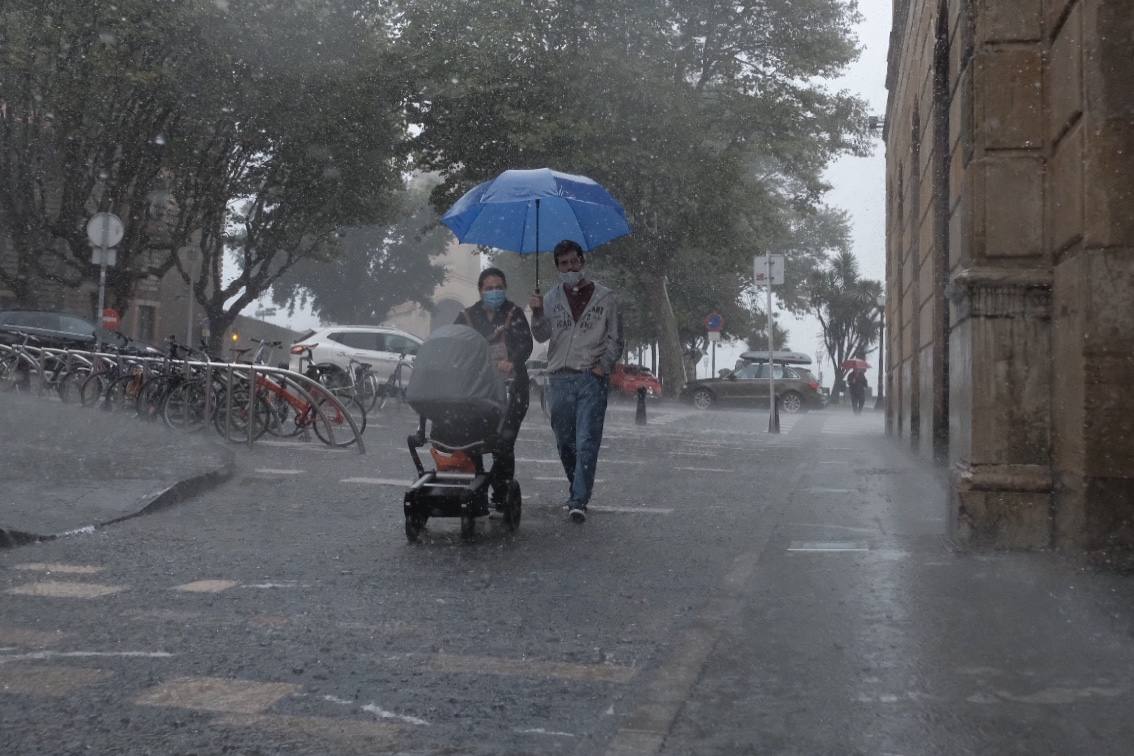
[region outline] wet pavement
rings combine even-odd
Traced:
[[[0,546],[31,536],[44,537],[99,526],[200,492],[227,479],[234,459],[232,450],[205,434],[187,437],[173,435],[158,423],[141,423],[131,418],[61,402],[53,398],[0,393]]]
[[[462,542],[456,520],[431,521],[421,544],[405,544],[400,496],[413,471],[403,441],[414,423],[405,412],[371,420],[365,456],[288,442],[237,450],[237,474],[227,484],[176,506],[86,535],[0,551],[0,739],[0,751],[16,753],[800,753],[1127,753],[1134,730],[1127,715],[1134,704],[1134,582],[1051,554],[962,554],[946,539],[945,500],[936,477],[883,436],[881,415],[825,411],[784,419],[782,435],[768,436],[763,413],[650,406],[650,425],[634,426],[632,403],[612,406],[591,517],[582,527],[568,523],[558,505],[566,489],[550,432],[534,407],[517,448],[525,505],[520,531],[511,537],[497,520],[481,521],[475,541]]]

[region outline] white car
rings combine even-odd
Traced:
[[[392,374],[402,354],[411,362],[422,341],[413,335],[397,329],[374,326],[333,326],[307,332],[293,343],[290,356],[290,370],[300,372],[300,360],[304,355],[304,347],[310,347],[314,363],[332,363],[347,371],[352,360],[370,365],[378,379],[384,381]],[[408,383],[410,368],[403,368],[401,379]]]

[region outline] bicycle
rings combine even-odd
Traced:
[[[404,369],[413,369],[413,363],[405,360],[407,353],[403,352],[400,356],[394,370],[379,388],[377,400],[377,411],[382,411],[393,401],[406,402],[406,386],[403,380],[402,375]]]
[[[320,366],[312,362],[311,349],[305,349],[305,356],[309,366],[301,373],[319,385],[301,394],[288,387],[288,378],[278,375],[260,374],[256,376],[256,406],[264,408],[257,414],[263,417],[262,427],[253,427],[253,439],[269,431],[278,436],[295,436],[312,427],[321,441],[329,446],[344,447],[353,445],[358,439],[351,428],[351,419],[361,435],[366,428],[366,413],[361,404],[352,396],[335,397],[331,390],[321,385],[320,377],[324,372]],[[248,376],[241,376],[241,402],[233,414],[244,433],[248,431]],[[262,359],[266,343],[262,343],[254,359]],[[223,436],[222,415],[218,412],[217,422]],[[234,407],[238,392],[234,390]],[[304,360],[301,356],[300,364],[301,368]]]

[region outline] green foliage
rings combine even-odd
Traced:
[[[397,220],[390,224],[345,229],[341,241],[342,253],[325,262],[311,258],[301,261],[272,285],[272,295],[276,305],[308,306],[322,319],[336,323],[377,324],[383,321],[391,308],[407,301],[415,301],[427,306],[434,288],[444,282],[444,266],[433,262],[432,258],[444,252],[451,238],[450,232],[442,226],[428,200],[430,184],[417,181],[402,194]]]
[[[826,349],[833,364],[839,366],[848,358],[865,356],[868,349],[878,340],[881,317],[879,301],[883,286],[880,282],[861,278],[857,259],[851,252],[844,250],[832,259],[828,265],[812,274],[807,284],[807,297],[810,309],[820,321]],[[843,384],[843,373],[837,369],[833,393],[837,395]]]
[[[417,160],[446,176],[433,198],[439,208],[446,207],[468,188],[509,168],[548,166],[593,177],[608,187],[626,208],[635,233],[591,255],[596,277],[623,289],[623,302],[638,303],[638,312],[626,312],[631,342],[660,339],[668,386],[681,385],[679,347],[682,329],[699,328],[707,300],[729,308],[750,275],[751,257],[790,235],[794,221],[812,211],[825,188],[820,172],[835,154],[862,149],[862,103],[844,93],[833,93],[814,82],[839,72],[857,53],[848,29],[855,18],[853,4],[839,0],[767,0],[757,3],[704,0],[616,0],[511,2],[507,0],[406,0],[400,18],[401,42],[413,70],[424,82],[419,98],[411,103],[410,119],[423,127],[414,144]],[[704,279],[708,292],[685,293],[692,284],[693,272]]]

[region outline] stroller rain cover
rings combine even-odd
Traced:
[[[435,330],[419,348],[406,392],[406,400],[416,412],[434,423],[434,435],[441,431],[449,443],[467,444],[495,431],[507,408],[507,396],[505,386],[491,361],[489,345],[486,339],[470,326],[448,325]]]

